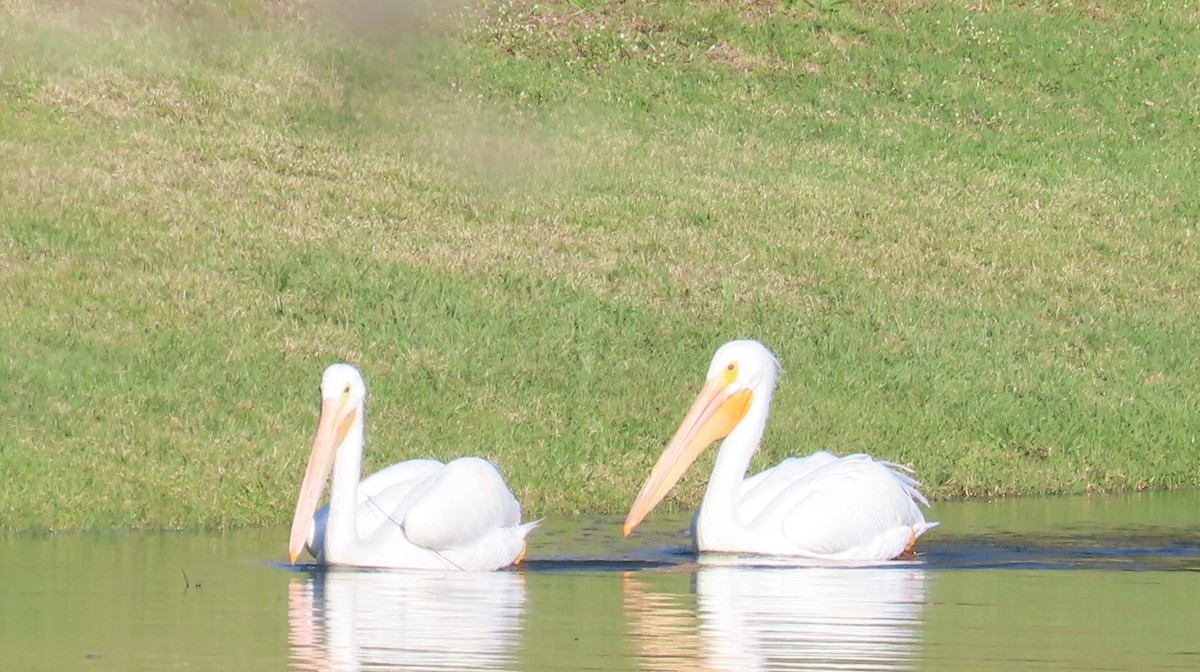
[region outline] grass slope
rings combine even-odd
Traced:
[[[1200,482],[1200,202],[1194,197],[1200,141],[1200,17],[1184,3],[1074,2],[493,2],[433,10],[419,3],[266,1],[44,3],[0,0],[0,339],[6,440],[0,447],[0,529],[279,524],[288,518],[315,421],[316,386],[323,366],[340,359],[359,364],[370,388],[368,467],[416,456],[484,455],[498,462],[530,515],[622,512],[686,408],[716,345],[733,337],[758,337],[774,349],[786,368],[758,466],[817,449],[870,453],[913,466],[935,497],[1197,486]],[[673,502],[697,503],[711,455],[680,486]]]

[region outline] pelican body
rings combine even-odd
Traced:
[[[525,536],[537,523],[520,524],[520,507],[493,463],[478,457],[463,457],[444,464],[435,460],[412,460],[394,464],[360,481],[364,437],[366,386],[358,370],[349,364],[335,364],[326,369],[321,384],[322,401],[319,424],[293,518],[289,543],[289,557],[293,564],[305,547],[321,564],[381,568],[444,569],[472,571],[496,570],[520,561],[526,550]],[[328,505],[317,511],[317,505],[332,470],[332,481]]]
[[[906,468],[859,453],[839,458],[823,450],[806,458],[791,458],[749,478],[744,478],[765,429],[779,365],[770,351],[758,341],[740,340],[724,344],[715,354],[702,389],[638,495],[623,526],[626,537],[662,499],[706,447],[723,438],[701,506],[693,520],[693,537],[698,551],[781,556],[836,561],[880,561],[909,555],[920,536],[938,524],[926,522],[919,505],[929,505]]]

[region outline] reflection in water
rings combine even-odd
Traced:
[[[695,566],[696,556],[685,549],[686,514],[649,520],[651,533],[614,544],[618,520],[550,519],[521,571],[480,575],[342,572],[310,575],[276,563],[281,529],[211,532],[24,535],[0,534],[0,647],[3,670],[226,670],[275,672],[280,669],[497,668],[536,672],[564,670],[680,670],[833,668],[915,668],[923,670],[1200,670],[1196,618],[1200,595],[1200,490],[1125,496],[938,503],[943,528],[928,540],[918,565],[891,564],[881,569],[747,569]],[[290,614],[291,644],[282,630]]]
[[[294,670],[484,670],[513,669],[524,606],[524,576],[516,572],[354,571],[330,570],[316,573],[304,579],[293,578],[288,585],[289,640]]]
[[[690,669],[732,671],[810,669],[906,669],[914,667],[920,652],[922,610],[925,599],[926,571],[916,566],[873,568],[702,566],[695,571],[696,606],[690,608],[684,596],[650,592],[644,579],[631,574],[625,577],[625,610],[640,648],[644,668],[652,670]]]

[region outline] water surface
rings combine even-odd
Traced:
[[[6,569],[0,577],[0,640],[7,670],[511,670],[1080,669],[1200,669],[1200,641],[1194,621],[1200,613],[1200,492],[1119,496],[937,503],[930,517],[944,523],[927,537],[917,560],[857,568],[781,567],[762,560],[696,557],[688,550],[687,515],[655,515],[630,539],[621,539],[618,520],[547,520],[531,538],[528,562],[520,570],[483,574],[408,572],[323,571],[283,563],[287,530],[1,537]]]

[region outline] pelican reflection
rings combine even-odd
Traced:
[[[893,670],[914,668],[919,657],[926,573],[917,565],[878,567],[776,567],[705,564],[694,570],[694,596],[651,592],[653,577],[626,576],[624,584],[626,612],[646,670],[684,669],[743,672],[772,670],[855,669]]]
[[[486,670],[513,669],[524,609],[524,576],[515,572],[366,571],[333,569],[290,580],[288,590],[289,639],[293,669],[336,672],[375,669],[404,670]]]

